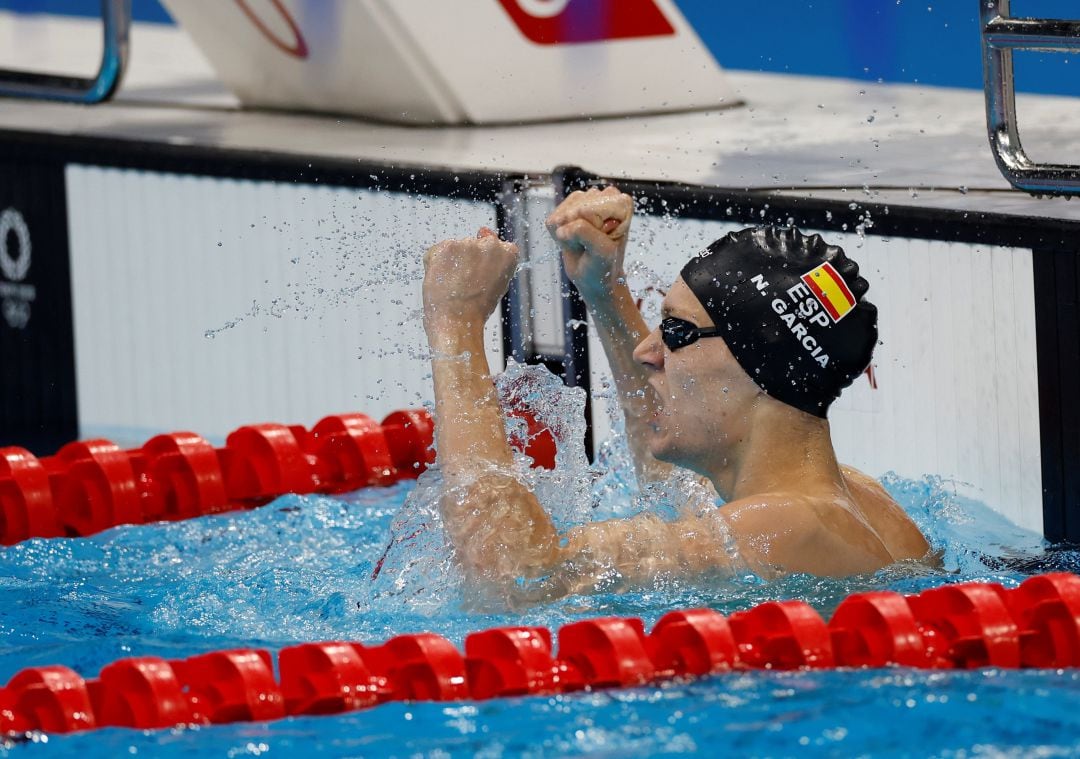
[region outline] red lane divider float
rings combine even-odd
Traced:
[[[270,424],[247,425],[228,434],[224,448],[216,448],[193,432],[177,432],[156,436],[136,450],[125,451],[106,439],[69,443],[54,456],[39,459],[23,448],[0,448],[0,545],[11,545],[33,537],[86,536],[122,524],[139,524],[163,520],[180,520],[225,511],[257,507],[287,493],[342,493],[368,486],[384,485],[419,476],[434,460],[434,424],[425,410],[404,410],[391,413],[380,423],[361,413],[328,416],[311,428]],[[541,466],[554,468],[555,448],[550,433],[542,430],[528,440],[515,442]]]
[[[185,519],[223,511],[255,507],[286,493],[338,493],[417,477],[433,459],[433,423],[424,410],[395,411],[380,424],[360,413],[325,417],[309,431],[302,427],[266,424],[241,427],[229,435],[224,447],[216,448],[193,432],[177,432],[154,437],[139,449],[126,451],[107,440],[90,440],[67,444],[56,455],[39,459],[20,447],[0,448],[0,545],[9,545],[34,537],[85,536],[122,524]]]
[[[558,631],[558,653],[553,652],[551,631],[536,627],[495,628],[468,635],[464,655],[446,639],[431,633],[398,636],[377,647],[347,642],[307,643],[280,650],[277,681],[269,651],[250,649],[219,651],[174,661],[151,657],[125,659],[105,666],[97,679],[87,680],[64,666],[35,667],[18,672],[0,692],[0,735],[39,730],[64,733],[106,726],[157,728],[179,725],[271,720],[291,715],[335,714],[367,708],[389,701],[440,701],[564,693],[590,688],[631,687],[677,677],[690,677],[735,670],[903,666],[924,668],[1029,667],[1080,667],[1080,576],[1062,573],[1032,577],[1012,591],[995,584],[968,583],[938,587],[910,597],[891,592],[852,594],[841,603],[828,623],[802,601],[773,601],[727,617],[708,609],[673,611],[662,617],[648,635],[638,618],[601,618],[567,624]]]

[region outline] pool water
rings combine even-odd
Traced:
[[[0,684],[24,667],[62,663],[89,677],[114,659],[148,654],[176,659],[211,650],[255,646],[275,650],[298,642],[345,639],[373,643],[407,632],[434,631],[461,645],[468,632],[501,624],[550,626],[600,615],[634,615],[651,625],[669,609],[706,606],[728,613],[776,598],[804,598],[826,617],[851,592],[888,588],[911,594],[942,583],[968,580],[1000,582],[1012,588],[1029,575],[1049,571],[1080,571],[1080,551],[1047,548],[1040,537],[1015,527],[945,479],[885,477],[883,482],[943,554],[942,568],[893,567],[869,576],[836,580],[797,575],[766,583],[751,575],[701,583],[658,581],[655,586],[602,592],[515,611],[469,611],[434,506],[439,474],[432,470],[417,482],[367,489],[341,497],[287,496],[259,509],[172,523],[122,527],[85,539],[33,540],[0,550]],[[1080,670],[939,672],[890,669],[886,670],[725,674],[693,681],[616,691],[445,704],[389,704],[347,715],[153,731],[108,728],[81,734],[39,736],[35,741],[0,747],[0,756],[101,755],[203,756],[290,755],[300,750],[331,755],[634,755],[691,751],[784,756],[805,751],[842,756],[889,753],[925,756],[1077,755],[1080,745]],[[527,472],[561,524],[648,508],[675,514],[672,504],[637,493],[618,444],[604,452],[600,465],[589,468],[581,449],[566,441],[580,438],[580,423],[556,424],[561,467],[553,473]],[[511,373],[501,387],[505,401],[533,396],[537,379]]]
[[[28,542],[0,550],[0,682],[26,666],[64,663],[90,676],[108,662],[131,655],[181,656],[240,645],[277,649],[298,641],[341,638],[377,642],[403,632],[434,631],[459,643],[474,629],[501,624],[557,625],[599,614],[637,614],[650,624],[671,607],[709,606],[729,613],[771,598],[804,598],[825,615],[849,593],[887,586],[906,593],[944,582],[976,580],[1016,585],[1030,572],[1080,569],[1077,551],[1043,552],[1039,539],[1010,526],[978,503],[951,495],[948,482],[888,477],[885,484],[944,551],[944,570],[918,573],[890,570],[866,577],[832,581],[799,576],[767,584],[748,577],[710,586],[674,585],[567,599],[521,612],[480,614],[461,610],[452,568],[435,587],[422,586],[435,572],[418,553],[408,558],[390,556],[374,581],[373,568],[386,547],[393,519],[417,487],[412,483],[356,492],[345,498],[285,497],[261,509],[169,524],[114,529],[93,538]],[[855,672],[734,674],[631,690],[458,704],[390,704],[349,715],[161,731],[104,729],[0,749],[4,755],[51,755],[57,752],[107,756],[153,751],[156,756],[277,754],[315,748],[329,755],[504,754],[653,754],[659,751],[728,750],[757,755],[786,755],[809,748],[845,756],[864,754],[1067,756],[1080,752],[1080,672],[947,672],[889,669]]]
[[[416,484],[361,491],[342,498],[286,496],[258,510],[167,524],[118,528],[88,539],[34,540],[0,551],[0,682],[26,666],[61,663],[90,676],[111,660],[134,655],[182,657],[209,650],[252,645],[276,649],[302,640],[339,639],[378,642],[398,633],[432,630],[460,644],[471,630],[502,624],[559,624],[599,614],[640,615],[649,625],[670,608],[705,605],[730,613],[772,598],[804,598],[825,615],[848,593],[885,586],[906,592],[958,580],[999,581],[1013,587],[1030,572],[1080,569],[1076,551],[1043,552],[1039,538],[1013,528],[980,504],[952,495],[948,482],[930,479],[919,482],[890,477],[884,483],[944,551],[944,570],[888,571],[839,581],[798,575],[766,584],[749,576],[707,586],[675,585],[572,598],[517,613],[463,612],[452,568],[431,587],[436,568],[404,540],[373,581],[373,568],[386,547],[392,523]],[[803,673],[742,673],[632,690],[455,704],[390,704],[348,715],[148,732],[111,728],[0,749],[0,755],[51,755],[57,752],[110,756],[151,751],[157,756],[290,754],[300,747],[333,755],[459,753],[488,755],[716,751],[780,755],[811,748],[846,756],[864,753],[1073,755],[1080,750],[1080,671],[1019,671],[931,672],[894,669]]]

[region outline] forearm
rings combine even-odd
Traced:
[[[567,533],[562,563],[555,575],[565,575],[563,582],[571,593],[580,592],[615,579],[622,586],[638,586],[654,582],[663,577],[684,579],[729,574],[740,561],[729,546],[729,527],[717,510],[701,516],[686,516],[674,522],[667,522],[652,514],[640,514],[634,517],[589,523],[575,528]]]
[[[629,446],[633,455],[638,476],[644,481],[663,478],[670,470],[670,465],[656,461],[647,450],[646,438],[648,425],[659,404],[654,391],[648,384],[646,368],[633,359],[634,348],[647,336],[649,330],[625,282],[616,282],[607,293],[584,297],[612,371],[621,410],[624,415]]]
[[[436,440],[439,464],[446,477],[451,480],[485,469],[496,468],[510,469],[512,455],[506,439],[504,422],[486,356],[482,327],[469,325],[429,332],[429,343],[432,353],[432,371],[435,394]]]

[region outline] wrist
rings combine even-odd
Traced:
[[[582,297],[590,311],[602,312],[618,310],[621,301],[634,301],[626,282],[625,275],[614,273],[598,287],[579,289]]]
[[[626,275],[621,271],[613,271],[599,278],[592,278],[576,285],[579,292],[587,303],[593,301],[600,303],[615,298],[619,289],[626,287]]]
[[[439,336],[446,337],[478,331],[482,332],[487,317],[483,311],[472,304],[452,303],[435,303],[425,302],[423,313],[423,324],[425,331],[429,336]]]
[[[470,351],[483,350],[484,345],[483,334],[483,323],[469,324],[426,326],[426,330],[429,346],[435,356],[457,356]]]

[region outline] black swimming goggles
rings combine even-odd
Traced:
[[[668,317],[661,321],[659,327],[662,340],[669,350],[674,351],[692,344],[701,338],[717,336],[721,336],[720,328],[701,328],[688,321],[673,317]]]

